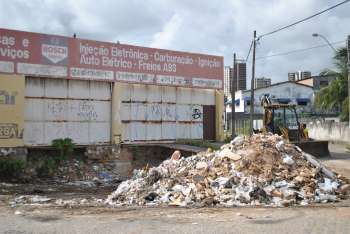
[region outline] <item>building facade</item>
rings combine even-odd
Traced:
[[[268,96],[272,103],[289,104],[293,104],[297,105],[300,112],[309,113],[312,111],[313,102],[314,98],[314,92],[313,88],[307,85],[297,83],[288,81],[274,84],[268,87],[255,89],[254,96],[254,114],[262,114],[264,110],[261,105],[261,101],[264,96]],[[243,100],[245,104],[244,112],[248,114],[250,111],[250,103],[251,105],[250,96],[250,90],[248,90],[243,92]]]
[[[184,139],[204,139],[223,140],[223,115],[224,111],[223,78],[223,57],[163,50],[127,45],[108,43],[67,37],[0,29],[0,35],[9,43],[0,45],[0,49],[14,51],[15,56],[0,53],[0,112],[9,114],[0,114],[0,147],[44,146],[49,145],[53,139],[69,137],[78,145],[99,144],[111,144],[123,142],[139,142]]]
[[[297,81],[297,83],[308,85],[312,87],[313,87],[314,91],[316,92],[323,88],[327,87],[331,82],[337,78],[336,76],[332,75],[319,75],[317,76],[311,76],[310,78],[304,79]]]
[[[232,67],[228,66],[225,66],[224,69],[224,95],[228,98],[232,97],[231,96],[231,82],[233,74],[233,70]]]
[[[254,81],[254,89],[267,87],[271,85],[271,80],[272,79],[263,77],[261,78],[255,78]]]
[[[237,73],[234,79],[236,83],[236,87],[235,91],[242,90],[246,90],[247,88],[247,79],[246,62],[243,60],[237,60],[236,65],[236,71]]]
[[[288,81],[295,81],[307,79],[311,77],[311,72],[309,71],[298,71],[296,72],[289,72],[288,75]]]
[[[232,79],[235,83],[235,89],[234,91],[242,90],[246,90],[247,85],[246,84],[247,77],[246,70],[246,64],[244,60],[237,60],[236,63],[236,74],[234,77],[234,71],[233,67],[229,66],[225,66],[224,71],[224,93],[227,98],[231,98],[231,89],[232,89],[231,85],[231,81]]]
[[[271,86],[262,88],[255,89],[254,108],[254,114],[263,114],[263,109],[261,105],[261,100],[263,96],[268,96],[273,103],[288,104],[293,104],[297,105],[299,109],[310,113],[314,99],[314,91],[310,86],[293,82],[282,82],[280,83],[272,84]],[[235,109],[236,113],[241,113],[250,114],[250,90],[245,91],[237,91],[235,94]],[[226,104],[226,112],[229,113],[231,112],[231,99]]]

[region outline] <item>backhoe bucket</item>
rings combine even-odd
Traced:
[[[304,151],[316,157],[329,157],[330,155],[330,153],[328,147],[328,141],[323,141],[313,140],[309,140],[311,141],[307,141],[293,142],[293,143],[298,146]]]

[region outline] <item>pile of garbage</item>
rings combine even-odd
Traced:
[[[47,182],[76,185],[89,187],[100,186],[113,186],[127,177],[120,173],[119,161],[116,159],[101,161],[103,160],[93,160],[72,156],[72,157],[57,163],[53,157],[49,157],[42,159],[32,158],[28,160],[23,174],[21,174],[22,181],[32,182],[34,180],[38,182]],[[52,163],[45,163],[47,162],[54,162]]]
[[[72,183],[76,182],[78,184],[80,181],[83,186],[84,182],[89,187],[95,185],[102,185],[119,183],[123,177],[119,175],[118,170],[116,162],[112,160],[103,162],[95,161],[89,161],[85,162],[74,159],[63,162],[60,166],[59,166],[54,176],[52,176],[56,181],[60,181],[66,183],[70,182]]]
[[[117,206],[130,205],[135,206],[156,205],[191,206],[243,206],[252,205],[279,206],[302,205],[318,202],[334,202],[347,197],[350,190],[350,184],[346,178],[331,171],[326,168],[312,156],[304,152],[294,145],[286,142],[278,135],[266,134],[254,134],[251,138],[237,137],[229,144],[223,145],[220,150],[214,152],[209,150],[187,158],[181,157],[180,152],[175,151],[171,158],[163,162],[157,167],[135,170],[132,178],[121,183],[118,187],[106,200],[106,204]]]

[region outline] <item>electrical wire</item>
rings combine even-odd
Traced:
[[[288,55],[290,54],[302,52],[309,50],[325,47],[330,46],[327,44],[323,44],[321,45],[315,46],[301,49],[289,51],[281,53],[274,54],[260,57],[257,57],[256,60],[259,60],[272,57]],[[343,43],[346,41],[344,40],[340,41],[338,41],[330,43],[331,44],[338,44]]]
[[[247,55],[245,61],[247,62],[250,54],[251,52],[251,51],[253,44],[253,40],[250,45],[250,47]]]
[[[341,2],[326,9],[316,13],[312,15],[300,20],[288,25],[277,29],[267,33],[263,34],[259,36],[258,35],[258,40],[259,39],[266,36],[276,33],[283,30],[296,25],[303,22],[315,17],[324,13],[328,11],[346,3],[350,1],[350,0],[346,0],[342,2]]]

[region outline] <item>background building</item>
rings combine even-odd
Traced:
[[[314,89],[311,86],[289,81],[273,84],[267,87],[255,89],[254,106],[254,122],[253,124],[255,129],[260,129],[262,126],[262,122],[264,109],[261,105],[261,98],[267,95],[273,103],[288,104],[293,104],[297,105],[297,110],[300,118],[304,115],[312,114],[313,106]],[[247,134],[249,130],[250,107],[251,103],[250,98],[250,89],[245,91],[237,91],[235,94],[235,109],[236,131],[240,132],[244,128]],[[231,105],[231,101],[227,102],[225,107],[226,115],[225,124],[226,122],[226,130],[231,129],[231,118],[232,114]]]
[[[297,83],[295,82],[288,81],[284,82],[276,83],[268,87],[255,89],[254,104],[254,110],[255,114],[263,114],[263,108],[261,105],[261,101],[262,97],[268,95],[272,103],[289,104],[295,104],[298,106],[298,110],[306,113],[311,112],[314,94],[313,88],[311,86]],[[250,113],[250,90],[248,90],[243,92],[243,97],[245,105],[244,113]]]
[[[267,87],[271,85],[271,80],[272,79],[263,77],[261,78],[255,78],[254,81],[254,89]]]
[[[235,78],[236,86],[236,90],[234,91],[242,90],[246,90],[246,79],[247,81],[246,65],[245,60],[237,60],[236,64],[237,78]]]
[[[224,69],[224,95],[228,98],[232,97],[231,96],[231,81],[233,73],[233,71],[232,67],[228,66],[225,66]]]
[[[336,79],[336,76],[332,75],[319,75],[315,76],[312,76],[308,78],[297,81],[297,83],[308,85],[312,87],[313,87],[314,91],[316,92],[323,88],[328,86],[332,81]]]
[[[225,66],[224,71],[224,93],[226,97],[230,98],[231,96],[231,80],[233,79],[236,84],[235,89],[235,91],[242,90],[246,90],[246,82],[247,78],[246,69],[246,65],[245,60],[237,60],[236,64],[236,68],[237,76],[236,75],[234,79],[233,76],[233,71],[234,71],[233,67],[229,66]]]
[[[291,81],[296,81],[310,78],[311,76],[311,72],[309,71],[299,71],[295,72],[289,72],[288,75],[288,80]]]

